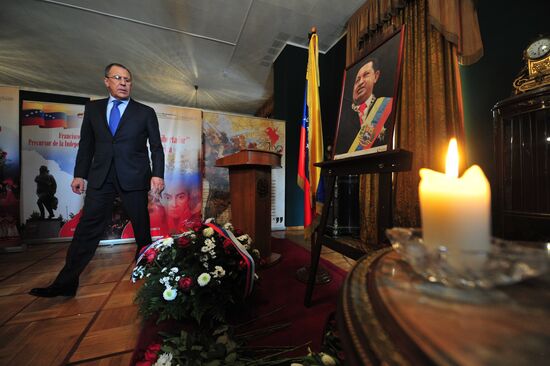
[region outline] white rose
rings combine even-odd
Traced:
[[[210,274],[208,273],[203,273],[198,277],[197,281],[199,285],[199,286],[203,287],[207,285],[210,282],[211,278]]]
[[[174,300],[177,296],[177,290],[175,289],[170,288],[166,288],[163,293],[163,297],[166,301],[170,301]]]
[[[203,230],[203,235],[206,237],[211,237],[214,233],[214,229],[213,229],[209,227],[208,227]]]
[[[336,363],[332,356],[328,355],[329,354],[320,353],[322,363],[326,366],[335,366],[336,364]]]

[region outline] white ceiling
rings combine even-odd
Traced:
[[[317,27],[321,52],[325,52],[343,35],[347,20],[366,0],[54,0],[0,0],[0,84],[80,95],[105,95],[102,79],[103,67],[110,62],[122,63],[132,70],[134,81],[133,97],[142,101],[241,113],[252,114],[273,94],[272,64],[286,43],[307,47],[307,33],[313,25]]]

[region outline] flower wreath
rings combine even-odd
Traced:
[[[156,317],[158,322],[165,320],[187,320],[192,319],[199,323],[206,318],[213,324],[225,321],[227,311],[231,306],[241,302],[251,293],[256,276],[255,271],[255,261],[259,260],[259,253],[256,249],[250,250],[252,240],[248,235],[236,230],[229,222],[222,227],[211,221],[206,221],[181,234],[160,239],[142,250],[132,274],[132,282],[142,279],[146,280],[136,294],[136,301],[144,318]]]

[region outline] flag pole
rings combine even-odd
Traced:
[[[311,154],[312,146],[321,147],[321,157],[324,156],[322,136],[322,127],[320,116],[320,105],[318,105],[318,79],[317,48],[314,55],[315,60],[311,60],[312,56],[311,47],[311,38],[317,31],[316,27],[312,27],[308,35],[309,44],[308,47],[309,51],[308,62],[306,77],[306,89],[304,101],[304,114],[302,122],[302,131],[300,139],[300,153],[298,173],[298,183],[304,190],[304,226],[306,242],[309,230],[310,250],[312,250],[316,244],[316,240],[318,228],[314,225],[319,222],[315,218],[318,202],[317,189],[319,184],[323,192],[322,181],[319,179],[320,173],[313,174],[311,170],[312,166],[311,159],[318,158],[315,153]],[[315,284],[326,284],[332,280],[330,273],[325,269],[320,266],[316,272]],[[303,266],[296,271],[296,278],[302,282],[307,283],[309,276],[310,266]],[[311,90],[316,90],[316,110],[308,109],[312,96],[307,93]],[[312,145],[313,137],[321,140]],[[309,181],[312,176],[317,176],[317,180]],[[311,65],[316,65],[315,71],[310,70]],[[315,82],[314,88],[310,88],[310,82]],[[313,196],[310,191],[310,184],[313,188]],[[316,112],[316,118],[309,118]],[[311,123],[316,123],[320,126],[312,126]],[[316,132],[315,127],[321,130]],[[315,42],[314,47],[318,45]],[[315,76],[310,78],[311,74]]]

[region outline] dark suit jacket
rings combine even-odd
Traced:
[[[106,177],[112,161],[114,163],[121,188],[125,190],[149,190],[151,176],[163,178],[164,172],[164,155],[156,113],[152,108],[131,99],[121,119],[116,133],[113,137],[107,125],[106,113],[108,98],[90,102],[86,105],[81,130],[80,140],[74,172],[74,177],[86,178],[89,186],[93,188],[100,188]],[[151,156],[150,161],[146,142],[149,141]]]
[[[339,121],[337,135],[334,147],[334,151],[336,155],[349,153],[348,151],[360,129],[360,123],[359,118],[357,112],[353,111],[351,107],[350,108],[351,103],[342,106],[342,109]]]

